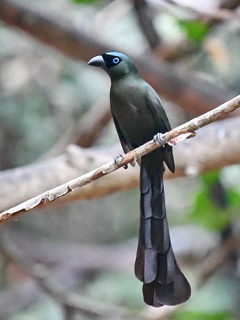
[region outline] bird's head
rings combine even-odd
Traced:
[[[128,74],[133,73],[137,73],[137,69],[136,68],[130,59],[125,55],[121,53],[117,52],[108,52],[92,58],[88,63],[90,65],[98,67],[102,67],[109,75],[111,79],[118,79]]]

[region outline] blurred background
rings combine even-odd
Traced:
[[[228,0],[191,1],[186,0],[36,0],[0,0],[0,151],[1,211],[87,172],[113,159],[121,150],[110,115],[108,98],[110,81],[105,73],[88,66],[87,61],[95,55],[108,51],[120,51],[132,57],[142,76],[154,87],[161,97],[173,128],[174,127],[217,106],[240,93],[240,68],[240,1]],[[35,210],[1,226],[0,243],[0,319],[20,320],[35,319],[43,320],[72,319],[164,319],[185,320],[206,319],[217,320],[240,319],[239,236],[240,180],[240,155],[232,153],[233,160],[228,160],[228,147],[221,153],[216,153],[218,146],[210,147],[200,139],[205,133],[203,128],[199,140],[176,146],[177,173],[175,177],[166,172],[166,201],[173,247],[180,265],[190,282],[193,290],[190,300],[182,305],[157,309],[146,306],[142,301],[141,283],[135,278],[133,268],[137,243],[139,208],[138,168],[121,169],[107,178],[101,179],[48,206]],[[213,136],[207,137],[210,143],[215,137],[214,125],[234,129],[238,133],[240,126],[239,112],[218,124],[212,124]],[[222,136],[227,146],[232,144],[231,135],[224,131]],[[189,147],[188,156],[184,156],[184,146]]]

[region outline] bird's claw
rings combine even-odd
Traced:
[[[156,134],[153,139],[155,143],[163,144],[163,134],[160,132]]]
[[[120,154],[114,158],[114,162],[118,165],[120,165],[120,164],[124,158],[123,155]],[[123,166],[124,169],[127,169],[128,167],[127,163],[126,165]]]

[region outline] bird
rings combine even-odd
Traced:
[[[170,237],[166,211],[163,177],[166,165],[172,173],[176,170],[171,146],[167,144],[142,157],[140,161],[140,219],[138,243],[134,269],[136,277],[143,283],[143,298],[146,304],[155,307],[180,304],[188,300],[191,294],[191,288],[186,278],[181,271],[174,256]],[[162,134],[171,130],[168,118],[157,93],[139,74],[131,59],[125,54],[117,52],[106,52],[90,59],[88,65],[103,68],[111,78],[110,97],[110,108],[117,133],[124,152],[126,153],[153,139],[158,133]]]

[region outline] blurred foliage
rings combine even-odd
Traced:
[[[202,319],[217,320],[229,320],[234,318],[234,314],[237,308],[237,302],[239,295],[239,280],[233,276],[226,273],[222,273],[222,274],[214,276],[201,287],[196,293],[193,298],[186,303],[181,310],[174,315],[173,320],[198,320]]]
[[[237,191],[232,188],[228,188],[223,190],[220,184],[221,172],[217,170],[202,175],[201,178],[202,182],[202,186],[200,190],[196,193],[195,198],[194,204],[190,214],[188,217],[190,221],[196,222],[211,230],[216,231],[221,231],[227,226],[240,207],[240,195]],[[214,188],[219,187],[217,194],[213,194]],[[220,199],[215,199],[214,197],[218,197]]]
[[[198,43],[198,44],[202,43],[203,40],[209,32],[210,31],[208,26],[204,23],[200,21],[194,20],[179,20],[178,22],[179,26],[183,29],[186,34],[187,37],[194,42]]]
[[[187,312],[187,311],[185,312],[179,312],[179,314],[173,319],[176,320],[217,320],[231,320],[232,318],[232,314],[229,312],[215,312],[211,313],[192,311]]]
[[[0,50],[1,67],[0,78],[0,105],[5,107],[0,108],[0,153],[1,151],[0,164],[3,169],[26,164],[35,160],[51,147],[65,132],[74,123],[82,116],[100,95],[106,91],[104,84],[100,80],[102,76],[94,72],[88,72],[86,65],[79,62],[77,63],[61,55],[49,48],[45,48],[40,44],[33,45],[27,36],[23,34],[20,38],[16,36],[12,30],[2,27],[0,31],[0,38],[4,44]],[[94,83],[99,83],[89,96],[88,89]]]
[[[103,272],[96,280],[92,282],[90,286],[86,289],[85,294],[90,297],[99,301],[103,301],[117,305],[118,304],[129,307],[131,309],[137,311],[142,305],[142,284],[131,274],[127,274],[112,272]]]
[[[9,320],[64,320],[64,318],[60,305],[56,303],[54,299],[52,299],[49,297],[43,296],[39,301],[28,308],[24,311],[22,311],[13,316],[10,317]]]
[[[77,122],[96,100],[108,94],[109,82],[103,74],[90,68],[84,63],[74,61],[43,45],[14,29],[1,25],[0,39],[0,164],[2,169],[24,165],[37,159],[55,143],[65,133],[69,126]],[[57,242],[68,240],[72,243],[116,243],[136,236],[137,232],[136,220],[138,215],[138,192],[134,190],[100,199],[71,204],[52,209],[45,214],[35,214],[23,216],[14,226],[28,233],[29,243],[32,237],[39,242],[53,240]],[[194,43],[198,49],[177,62],[180,69],[196,72],[203,78],[216,83],[234,93],[239,93],[240,79],[240,40],[240,25],[236,20],[223,22],[213,28],[198,20],[186,20],[155,4],[153,18],[154,26],[165,44],[177,45],[183,42],[185,46]],[[168,182],[171,186],[167,196],[170,221],[176,221],[179,214],[184,216],[184,223],[197,223],[212,232],[220,232],[232,221],[239,218],[240,199],[239,176],[239,167],[234,167],[231,172],[224,170],[207,173],[199,178],[188,178],[193,182],[189,187],[185,181],[180,187],[176,181]],[[81,0],[54,0],[50,2],[38,0],[38,4],[51,13],[50,9],[56,11],[60,21],[67,16],[74,25],[85,30],[96,37],[98,41],[120,48],[135,55],[145,54],[149,47],[138,22],[136,15],[127,1]],[[179,309],[174,316],[174,320],[228,320],[233,319],[234,299],[240,295],[236,289],[237,281],[229,282],[227,276],[224,280],[217,278],[193,294],[191,300]],[[143,306],[141,291],[141,283],[133,276],[133,272],[126,274],[114,272],[103,272],[84,289],[84,293],[90,298],[127,306],[131,309],[138,310]],[[63,319],[63,313],[58,304],[45,297],[9,319],[11,320],[34,319],[45,320]],[[171,123],[177,124],[188,117],[174,105],[168,108]],[[110,143],[118,140],[111,124],[95,144]],[[213,189],[221,186],[222,202],[213,196]],[[194,239],[193,244],[201,242],[202,238]],[[29,0],[23,0],[31,6],[33,2]],[[3,285],[9,282],[0,280]]]

